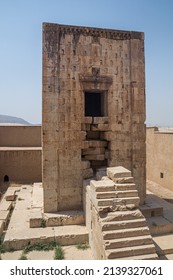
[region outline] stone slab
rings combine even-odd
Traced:
[[[116,178],[131,177],[131,171],[130,171],[127,169],[121,166],[117,166],[119,167],[113,167],[107,168],[107,175],[110,179],[114,180],[112,179]]]
[[[93,117],[93,124],[108,124],[109,120],[109,118],[107,117]]]
[[[127,183],[125,184],[130,183],[134,183],[134,178],[132,177],[126,177],[122,178],[115,178],[112,180],[116,183],[122,184],[121,183],[123,184],[124,182],[124,184]]]
[[[7,202],[8,201],[14,201],[15,200],[18,193],[20,191],[20,187],[8,187],[8,188],[4,196]]]
[[[85,221],[84,216],[84,212],[82,211],[76,210],[72,210],[70,211],[61,211],[57,213],[44,213],[44,215],[43,215],[46,222],[46,226],[48,227],[55,226],[77,225],[84,224]]]
[[[43,191],[42,184],[34,184],[32,194],[32,208],[42,208],[43,206]]]
[[[114,191],[115,189],[115,184],[112,180],[108,179],[104,179],[106,180],[98,180],[100,181],[91,180],[90,185],[92,189],[93,187],[95,191],[98,192],[110,191]]]
[[[173,233],[171,234],[170,234],[159,236],[154,236],[153,239],[156,245],[156,250],[159,255],[173,254]]]
[[[89,237],[88,232],[85,226],[79,225],[71,225],[67,226],[63,226],[57,227],[55,229],[55,240],[61,245],[66,245],[64,246],[70,245],[82,243],[85,243],[89,241]]]
[[[95,148],[99,147],[97,148],[102,147],[106,147],[107,145],[107,141],[102,141],[94,140],[90,140],[88,141],[89,147],[97,147]]]
[[[11,210],[12,206],[12,201],[6,201],[5,198],[3,198],[0,203],[0,211],[7,211]]]
[[[36,228],[40,227],[44,225],[43,223],[44,221],[43,216],[43,212],[41,208],[34,208],[36,209],[31,209],[30,214],[30,221],[29,219],[30,224],[30,228]]]

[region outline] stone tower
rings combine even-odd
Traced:
[[[43,172],[44,206],[44,212],[56,212],[61,210],[78,209],[82,208],[82,184],[83,178],[91,177],[98,167],[107,166],[116,166],[120,165],[131,170],[139,193],[141,204],[144,202],[146,191],[145,165],[146,161],[145,140],[145,94],[144,49],[144,34],[140,32],[123,31],[43,23],[43,30],[43,129],[42,133],[43,145]]]

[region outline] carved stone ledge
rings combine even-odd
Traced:
[[[54,24],[48,23],[44,23],[43,25],[43,29],[50,32],[54,32],[52,31],[54,30],[58,31],[61,35],[66,35],[66,34],[70,35],[71,34],[81,36],[79,35],[87,36],[91,36],[95,38],[104,38],[116,40],[123,40],[138,39],[142,40],[144,36],[143,32],[125,31],[109,29],[94,28],[90,27],[73,26]]]

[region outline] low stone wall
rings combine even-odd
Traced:
[[[0,148],[0,181],[1,183],[11,181],[9,182],[24,183],[41,182],[42,178],[41,163],[41,147],[37,147],[39,148]]]
[[[40,147],[41,145],[41,126],[31,126],[11,125],[7,126],[3,125],[0,125],[0,147]]]
[[[173,190],[173,130],[167,129],[162,130],[157,128],[158,127],[150,127],[152,128],[147,128],[147,136],[146,140],[147,150],[147,180],[153,181],[168,189]]]

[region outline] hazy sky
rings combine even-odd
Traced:
[[[5,114],[23,118],[32,123],[41,123],[42,77],[42,23],[45,22],[106,28],[141,31],[145,32],[145,51],[146,71],[147,125],[173,126],[173,88],[172,84],[173,80],[173,0],[0,0],[0,114]]]

